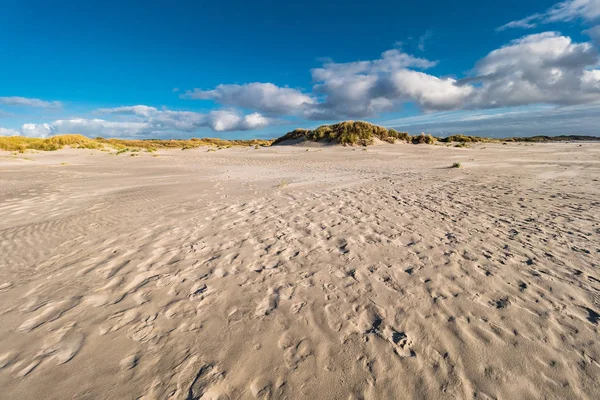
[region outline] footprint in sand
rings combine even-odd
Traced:
[[[38,355],[40,357],[51,357],[56,360],[57,364],[60,365],[69,361],[79,352],[83,345],[85,340],[85,335],[74,328],[71,328],[57,333],[56,335]]]
[[[132,369],[137,365],[139,358],[137,354],[131,354],[120,361],[119,365],[122,370],[128,370]]]
[[[277,308],[279,297],[278,291],[275,289],[269,289],[269,293],[259,304],[254,315],[259,316],[264,316],[270,314],[273,310]]]
[[[262,377],[260,377],[253,380],[250,385],[250,390],[252,394],[255,398],[269,398],[271,391],[271,382],[266,379]]]

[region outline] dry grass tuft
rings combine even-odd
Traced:
[[[435,144],[436,140],[434,137],[428,134],[421,133],[420,135],[412,137],[411,142],[414,144]]]

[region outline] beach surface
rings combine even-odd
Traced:
[[[22,154],[0,153],[0,399],[597,399],[600,389],[600,143],[477,144],[470,148],[398,144],[364,148],[332,146],[165,150],[155,153],[113,154],[92,149]]]

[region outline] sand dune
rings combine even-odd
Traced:
[[[467,149],[422,145],[381,145],[370,148],[328,147],[231,148],[208,153],[206,149],[158,151],[158,157],[141,152],[138,157],[116,156],[93,150],[68,150],[19,156],[1,153],[0,164],[0,398],[13,399],[411,399],[595,399],[600,391],[600,144],[481,144]],[[459,161],[464,168],[448,168]]]

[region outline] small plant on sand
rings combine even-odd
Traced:
[[[119,150],[116,152],[116,156],[117,155],[130,151],[128,148],[124,148]]]
[[[456,162],[452,164],[451,168],[462,168],[462,166],[460,162]]]
[[[283,188],[287,186],[288,184],[288,182],[284,179],[285,180],[281,180],[281,181],[278,185],[279,188]]]
[[[470,146],[465,142],[461,142],[457,144],[453,147],[460,148],[467,148]]]

